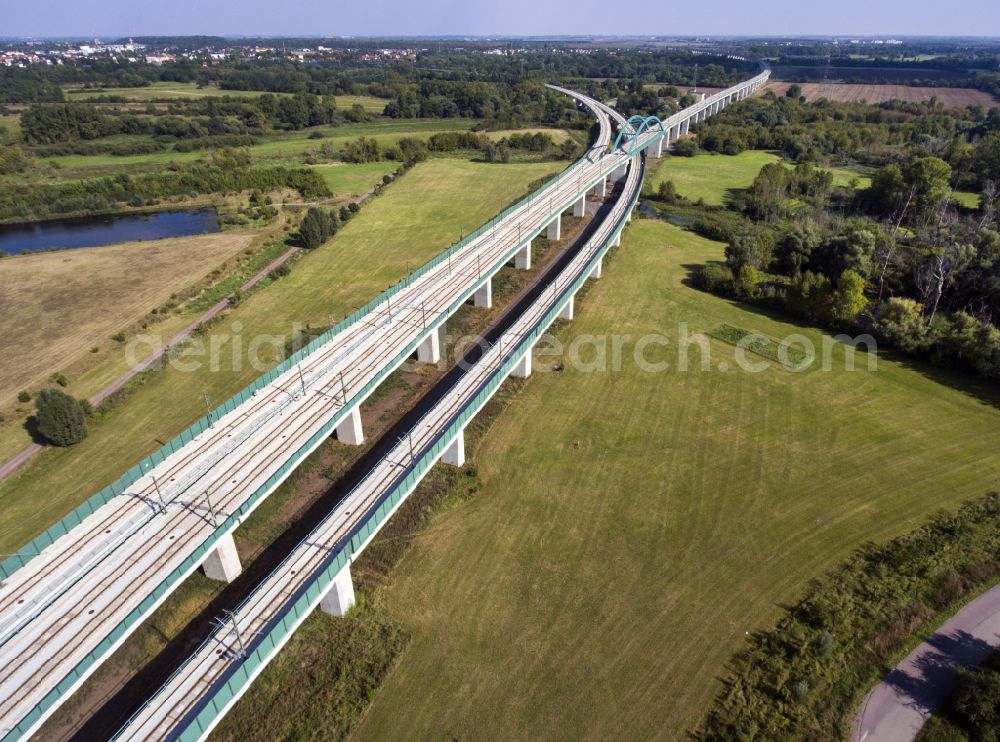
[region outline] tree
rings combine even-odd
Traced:
[[[319,208],[311,207],[306,213],[299,227],[299,238],[305,248],[312,249],[318,247],[328,240],[336,230],[336,224],[327,212]]]
[[[925,307],[929,310],[927,325],[931,326],[945,290],[959,271],[967,265],[975,254],[975,249],[970,245],[949,242],[946,246],[924,250],[916,267],[915,282],[923,298]]]
[[[792,84],[786,91],[785,96],[792,99],[799,99],[802,95],[802,89],[800,85],[796,84]]]
[[[87,435],[85,416],[80,403],[74,398],[58,389],[43,389],[37,393],[35,398],[36,412],[37,431],[55,446],[70,446],[82,441]]]
[[[736,235],[725,249],[726,261],[734,275],[738,275],[741,268],[749,266],[755,269],[766,271],[772,262],[774,246],[773,239],[769,233],[763,230],[752,231]]]
[[[852,323],[867,305],[864,293],[865,287],[865,280],[856,272],[852,270],[846,270],[839,278],[835,289],[830,296],[829,314],[832,320],[837,323],[846,324]]]
[[[942,159],[933,156],[917,158],[911,161],[905,172],[905,179],[907,183],[913,190],[916,205],[919,211],[925,212],[936,207],[949,192],[952,172],[950,165]]]

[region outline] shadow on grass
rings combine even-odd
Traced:
[[[39,432],[37,417],[32,415],[27,417],[22,427],[29,436],[33,443],[44,446],[48,445],[48,440]]]

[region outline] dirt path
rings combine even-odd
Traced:
[[[1000,584],[966,605],[921,644],[878,684],[866,698],[854,722],[851,737],[852,742],[901,742],[913,740],[931,714],[947,700],[952,690],[954,669],[959,666],[972,667],[979,665],[1000,645]]]
[[[141,362],[123,374],[89,398],[90,404],[95,407],[120,389],[138,374],[146,370],[159,361],[168,352],[169,348],[184,340],[196,329],[219,314],[228,306],[231,295],[227,295],[174,336],[166,343]],[[0,482],[18,469],[36,453],[44,447],[37,443],[32,443],[2,465],[0,465]],[[291,248],[263,268],[240,287],[240,291],[245,292],[252,288],[273,270],[284,263],[299,251],[299,248]]]

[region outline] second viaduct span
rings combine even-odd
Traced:
[[[592,110],[602,127],[596,144],[586,155],[544,186],[362,308],[126,473],[118,480],[0,566],[0,735],[9,740],[29,736],[187,575],[201,565],[213,578],[232,579],[241,569],[230,535],[248,513],[333,431],[348,444],[362,441],[359,406],[383,380],[414,352],[422,362],[439,359],[438,328],[468,299],[481,306],[490,306],[493,275],[512,259],[519,268],[530,267],[530,241],[541,232],[558,239],[560,218],[567,208],[582,217],[588,192],[604,193],[608,176],[623,177],[634,154],[644,150],[653,157],[691,125],[758,89],[767,79],[767,69],[759,76],[705,99],[650,128],[637,129],[623,146],[607,152],[612,137],[607,107],[585,96],[559,88]],[[620,127],[629,125],[614,113]]]

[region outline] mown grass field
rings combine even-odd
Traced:
[[[722,258],[722,246],[663,223],[639,219],[625,232],[623,245],[557,336],[566,344],[581,336],[627,335],[621,372],[537,372],[471,456],[483,485],[473,499],[437,514],[375,600],[412,639],[355,732],[358,739],[524,739],[684,738],[719,690],[727,659],[742,647],[747,633],[770,625],[813,578],[869,539],[881,540],[913,528],[934,512],[995,488],[1000,470],[1000,417],[997,397],[987,399],[965,377],[951,377],[881,357],[876,372],[869,372],[861,353],[855,371],[845,371],[842,345],[833,352],[831,372],[818,367],[796,374],[774,365],[759,374],[736,370],[734,347],[712,339],[711,371],[700,371],[697,348],[690,351],[690,371],[678,370],[679,322],[691,333],[711,331],[724,323],[779,339],[798,332],[820,347],[821,333],[686,287],[690,266]],[[639,370],[631,357],[636,340],[653,332],[670,338],[668,347],[651,349],[646,356],[672,364],[660,374]]]
[[[10,403],[19,390],[46,385],[49,374],[65,369],[88,354],[91,347],[108,346],[111,335],[139,320],[149,311],[165,303],[173,293],[197,281],[247,247],[252,237],[246,233],[221,233],[21,256],[0,260],[0,283],[3,287],[4,312],[0,313],[0,333],[8,347],[0,373],[0,404]]]
[[[529,183],[563,168],[563,163],[489,165],[459,160],[436,159],[417,166],[370,203],[327,244],[301,257],[290,274],[246,299],[203,337],[206,348],[215,342],[222,351],[217,372],[203,365],[198,372],[183,373],[170,367],[148,379],[126,402],[92,425],[87,440],[69,449],[47,449],[34,458],[24,468],[0,484],[0,552],[14,550],[204,413],[203,392],[217,405],[258,376],[246,358],[250,342],[258,334],[274,335],[281,342],[289,340],[296,326],[324,326],[343,317],[426,260],[490,218],[504,205],[523,193]],[[233,361],[234,334],[239,336],[243,348]],[[260,357],[267,362],[270,346],[266,346]]]
[[[399,163],[391,161],[355,164],[340,163],[316,166],[318,170],[335,197],[343,197],[358,196],[371,190],[376,184],[380,182],[383,176],[392,172],[399,167]]]
[[[727,203],[752,184],[754,179],[764,165],[782,161],[777,153],[758,150],[749,150],[733,156],[702,152],[693,157],[667,156],[659,165],[647,182],[654,191],[663,180],[673,180],[679,194],[693,201],[703,198],[706,204],[722,205]],[[834,185],[849,186],[853,179],[857,179],[857,187],[864,188],[870,184],[870,175],[861,169],[841,168],[826,168],[834,173]]]

